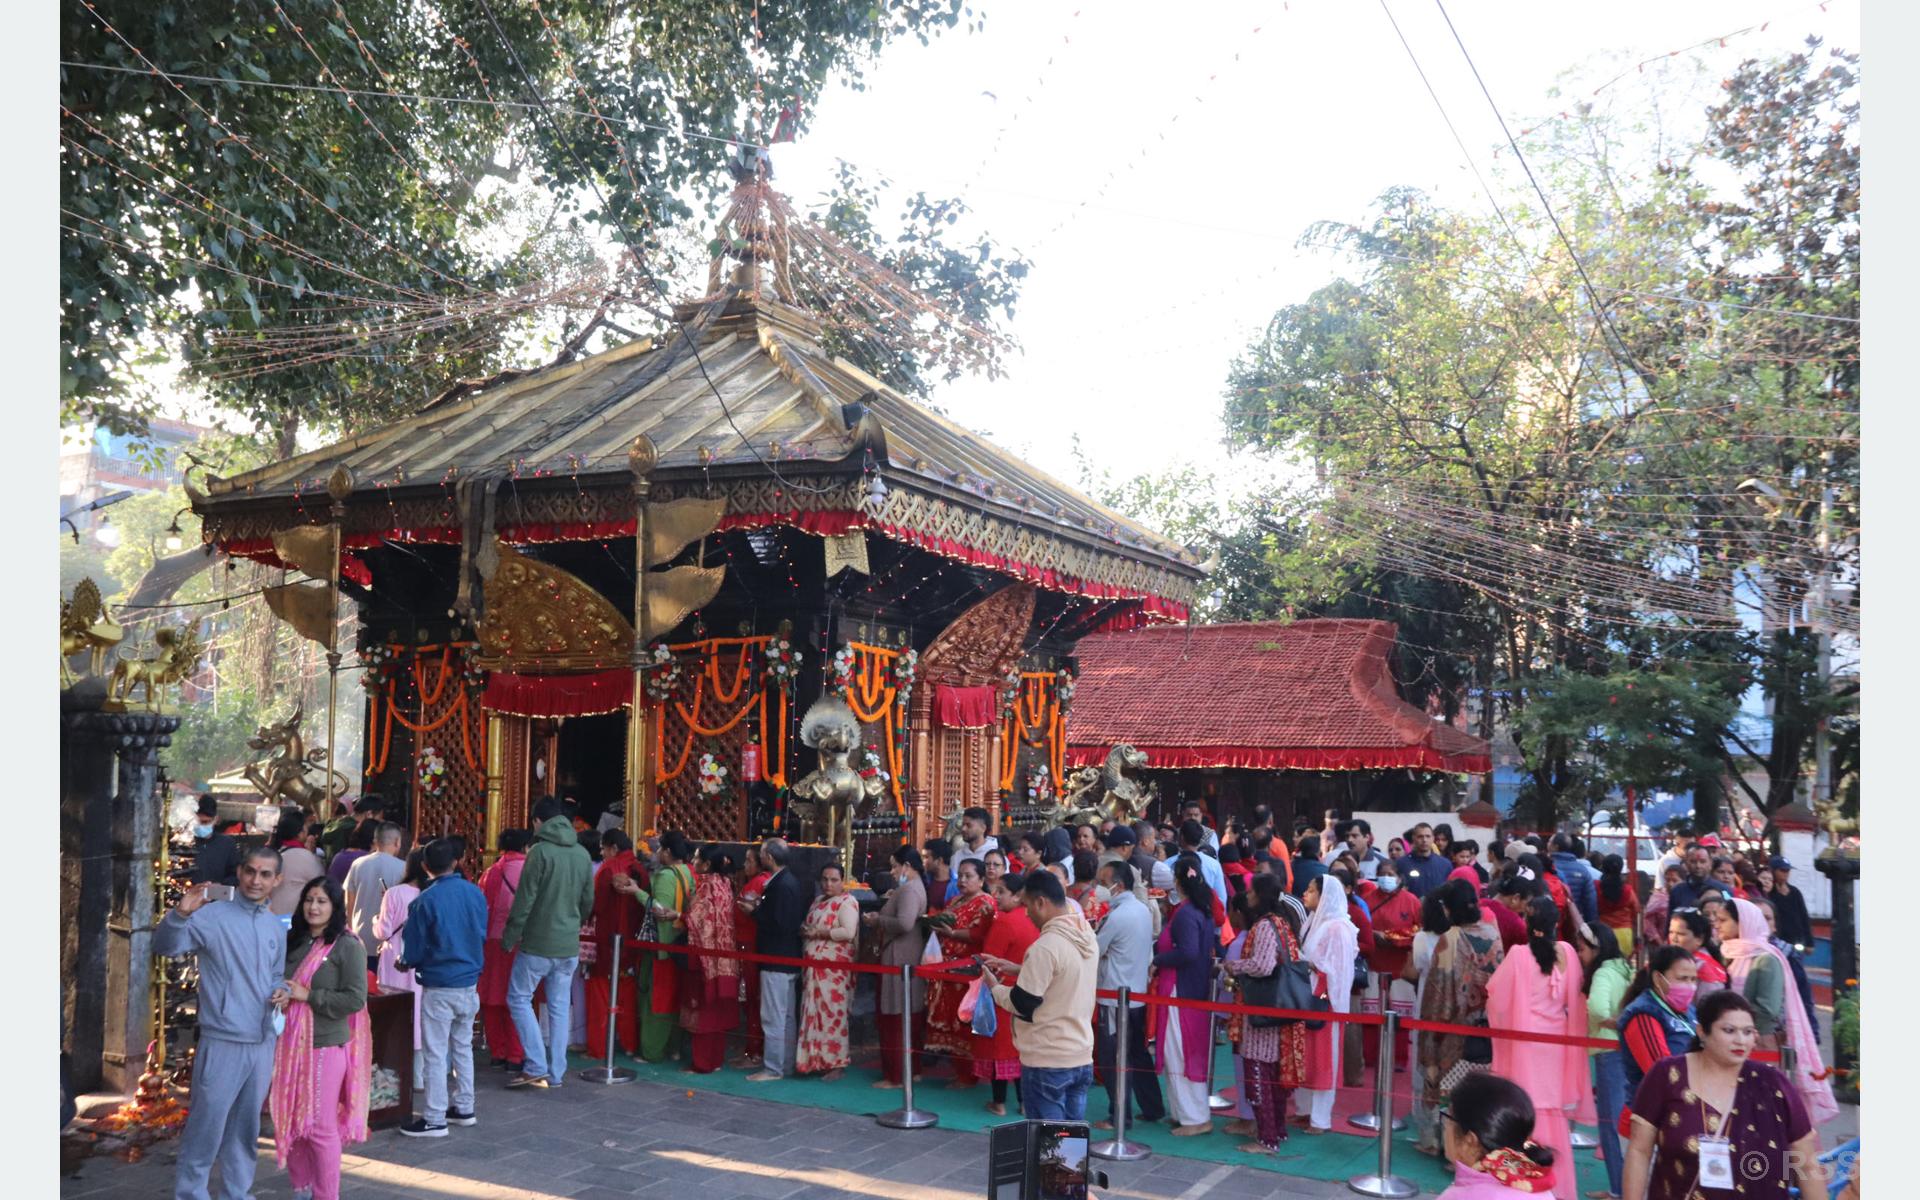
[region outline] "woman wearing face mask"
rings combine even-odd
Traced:
[[[1302,956],[1314,969],[1316,995],[1323,989],[1334,1012],[1351,1012],[1351,985],[1358,948],[1358,931],[1347,911],[1345,889],[1338,877],[1330,873],[1310,883],[1302,900],[1310,916],[1303,934]],[[1328,1022],[1321,1030],[1308,1030],[1305,1086],[1295,1092],[1296,1114],[1304,1116],[1310,1133],[1331,1132],[1332,1109],[1340,1073],[1342,1023]]]
[[[1728,979],[1725,969],[1707,946],[1713,930],[1706,914],[1695,908],[1682,908],[1670,914],[1668,943],[1686,949],[1694,958],[1698,971],[1698,997],[1702,998],[1725,987]]]
[[[1575,1170],[1571,1159],[1558,1160],[1553,1150],[1534,1141],[1535,1109],[1525,1090],[1498,1075],[1480,1074],[1468,1077],[1456,1087],[1443,1111],[1444,1156],[1454,1165],[1454,1181],[1441,1195],[1440,1200],[1510,1200],[1518,1196],[1558,1195],[1554,1167],[1557,1161],[1570,1177]]]
[[[921,962],[927,939],[920,920],[927,910],[927,894],[922,878],[922,857],[912,846],[900,846],[892,853],[893,871],[896,882],[880,911],[863,916],[864,924],[877,930],[882,938],[880,963],[893,967]],[[877,1088],[898,1088],[904,1084],[900,1023],[904,1020],[913,1023],[914,1071],[922,1075],[925,1013],[925,980],[915,976],[909,989],[891,972],[880,980],[878,1024],[883,1078],[872,1085]]]
[[[1691,954],[1679,946],[1662,946],[1654,948],[1648,966],[1640,970],[1627,990],[1614,1024],[1620,1039],[1619,1059],[1626,1097],[1632,1098],[1644,1077],[1660,1059],[1684,1053],[1694,1034],[1694,1003],[1697,987],[1697,965]],[[1626,1133],[1626,1117],[1620,1118],[1621,1133]]]
[[[1356,891],[1368,909],[1373,937],[1371,947],[1363,946],[1368,976],[1361,1012],[1380,1013],[1383,999],[1404,1018],[1413,1015],[1413,985],[1398,980],[1410,956],[1414,936],[1421,923],[1421,899],[1404,886],[1391,859],[1378,864],[1374,880],[1357,880]],[[1377,1062],[1380,1027],[1368,1026],[1361,1029],[1365,1064]],[[1403,1064],[1407,1061],[1407,1036],[1402,1034],[1402,1044],[1395,1047],[1396,1063]]]
[[[1699,1031],[1687,1053],[1658,1061],[1635,1093],[1623,1188],[1624,1200],[1689,1200],[1693,1196],[1787,1197],[1790,1182],[1798,1184],[1804,1196],[1824,1192],[1822,1170],[1816,1165],[1820,1138],[1796,1088],[1776,1067],[1750,1060],[1758,1039],[1750,1004],[1735,991],[1720,991],[1699,1003]]]

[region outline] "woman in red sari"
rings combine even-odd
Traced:
[[[757,947],[757,922],[753,914],[771,873],[761,861],[757,847],[749,846],[745,853],[745,865],[741,873],[742,881],[736,904],[736,939],[739,949],[750,953]],[[764,1037],[759,1016],[760,993],[758,963],[743,960],[740,964],[747,1024],[742,1066],[758,1066],[763,1055]]]
[[[691,1071],[709,1074],[723,1066],[727,1033],[739,1025],[739,959],[695,953],[689,954],[681,975],[681,1023],[691,1036]],[[731,880],[733,862],[722,846],[709,846],[696,860],[696,885],[687,920],[688,945],[695,950],[735,950],[735,905]]]
[[[981,952],[1017,964],[1021,963],[1027,950],[1039,935],[1027,914],[1021,899],[1024,875],[1007,873],[995,881],[990,892],[996,913]],[[973,1036],[971,1040],[976,1070],[990,1081],[993,1096],[986,1109],[995,1116],[1006,1116],[1005,1098],[1009,1079],[1017,1089],[1020,1076],[1019,1058],[1012,1041],[1013,1019],[1009,1013],[1006,1019],[999,1019],[992,1037]]]
[[[956,965],[981,952],[995,921],[996,904],[985,891],[983,867],[979,859],[963,859],[955,873],[958,889],[957,897],[934,924],[939,937],[944,963]],[[955,1078],[948,1086],[956,1088],[972,1087],[977,1081],[973,1059],[973,1037],[970,1023],[959,1019],[958,1007],[967,989],[967,981],[942,979],[930,982],[927,1001],[926,1051],[952,1058]]]

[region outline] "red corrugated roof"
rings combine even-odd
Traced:
[[[1125,742],[1149,753],[1149,767],[1242,767],[1358,770],[1404,767],[1471,773],[1491,770],[1488,743],[1434,719],[1397,696],[1388,664],[1397,631],[1390,621],[1317,618],[1304,621],[1156,627],[1084,638],[1075,652],[1082,669],[1069,719],[1067,762],[1075,765],[1099,761],[1114,744]]]

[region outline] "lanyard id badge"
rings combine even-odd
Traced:
[[[1731,1156],[1731,1144],[1726,1138],[1703,1136],[1698,1139],[1699,1185],[1702,1189],[1732,1191],[1735,1185]]]

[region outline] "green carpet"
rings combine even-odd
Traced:
[[[1377,1170],[1378,1147],[1374,1138],[1335,1133],[1312,1135],[1293,1128],[1275,1156],[1251,1155],[1237,1149],[1244,1139],[1218,1132],[1200,1137],[1174,1137],[1166,1124],[1130,1128],[1129,1138],[1151,1147],[1155,1154],[1222,1163],[1325,1181],[1340,1181]],[[899,1107],[901,1092],[871,1088],[878,1071],[854,1066],[839,1081],[825,1082],[816,1077],[792,1077],[782,1081],[759,1084],[747,1082],[747,1072],[727,1067],[706,1076],[684,1072],[679,1062],[653,1063],[616,1054],[616,1063],[634,1070],[640,1079],[672,1087],[720,1093],[848,1113],[874,1114]],[[916,1087],[916,1106],[939,1115],[939,1128],[977,1132],[1017,1117],[1017,1107],[1001,1118],[985,1111],[988,1094],[985,1082],[969,1090],[948,1089],[944,1070],[929,1084]],[[1452,1180],[1452,1168],[1413,1150],[1411,1132],[1395,1136],[1393,1171],[1430,1195],[1444,1189]],[[1582,1190],[1605,1188],[1604,1167],[1589,1151],[1578,1150]],[[1087,1119],[1094,1122],[1111,1116],[1104,1091],[1097,1083],[1089,1093]],[[1217,1050],[1216,1077],[1231,1085],[1234,1068],[1229,1047]],[[575,1068],[599,1064],[600,1060],[572,1057]]]

